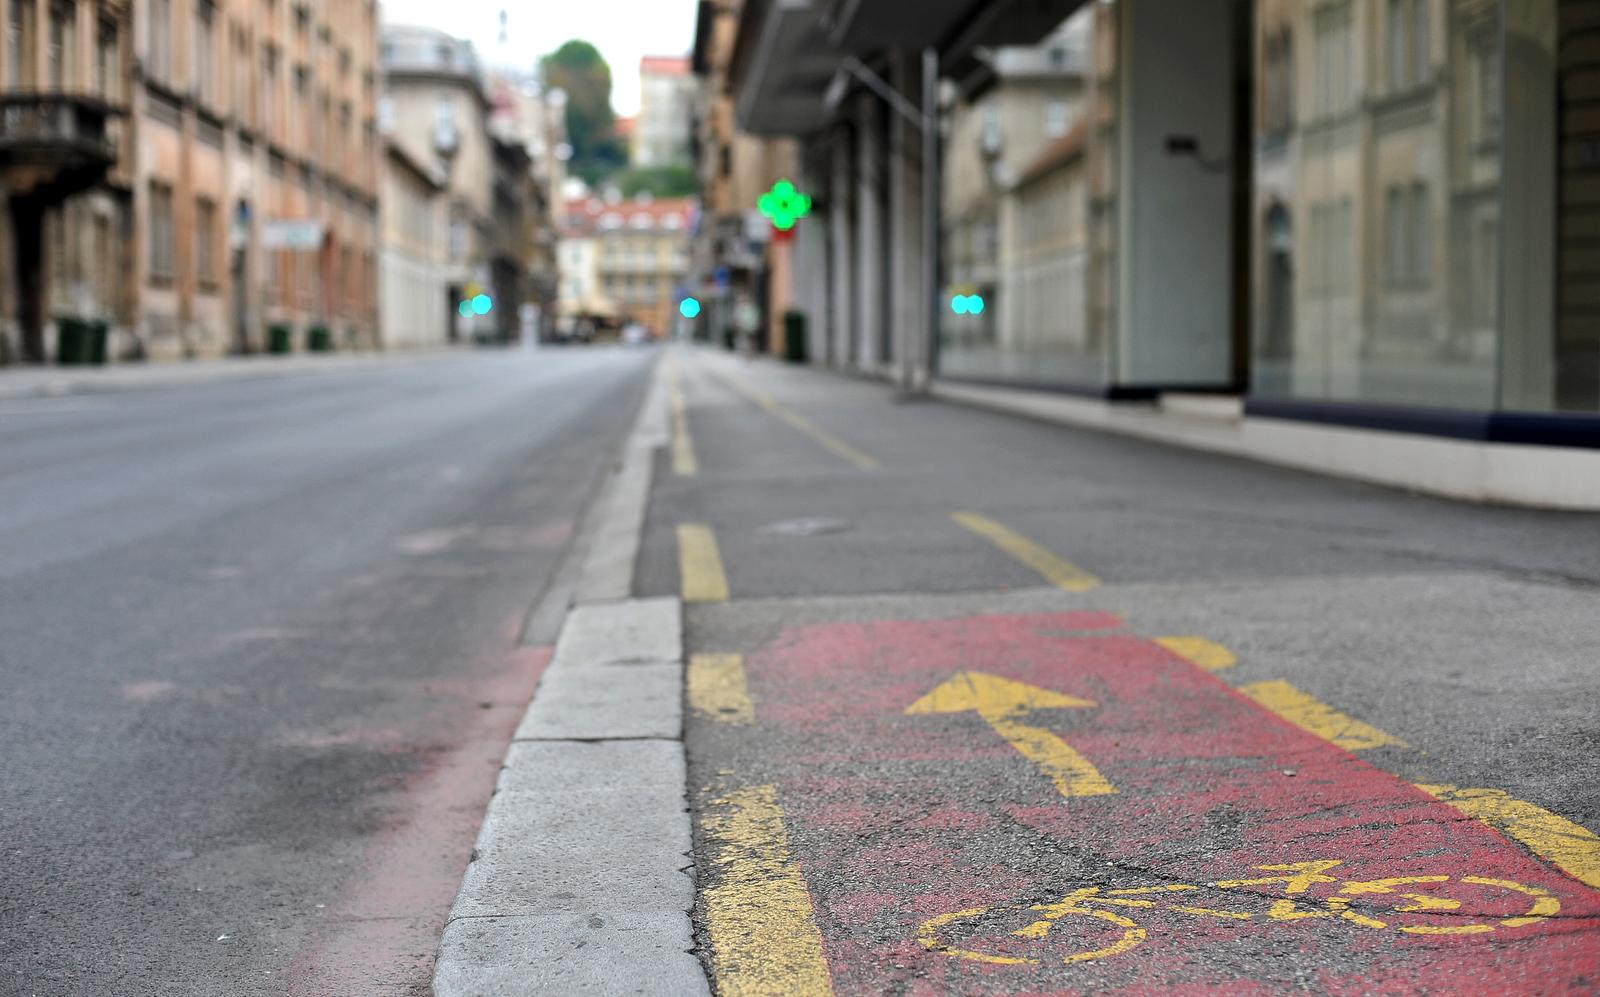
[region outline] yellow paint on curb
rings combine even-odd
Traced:
[[[729,589],[715,536],[710,527],[702,524],[679,524],[677,531],[682,599],[687,602],[723,602],[729,600]]]
[[[718,375],[730,388],[788,424],[826,449],[863,470],[871,470],[880,466],[879,461],[824,430],[809,420],[784,406],[772,398],[729,376]]]
[[[807,885],[789,852],[784,816],[774,785],[761,785],[732,791],[705,813],[700,824],[710,846],[713,875],[719,882],[705,891],[707,922],[713,952],[717,994],[727,997],[829,997],[833,989]]]
[[[992,519],[970,512],[956,512],[951,516],[957,523],[988,540],[1017,560],[1024,564],[1061,589],[1071,592],[1081,592],[1093,589],[1100,585],[1100,580],[1093,575]]]
[[[1600,836],[1580,825],[1527,802],[1510,797],[1505,791],[1486,788],[1461,788],[1450,785],[1420,785],[1419,788],[1468,816],[1484,822],[1521,843],[1541,858],[1592,888],[1600,889]]]
[[[1225,646],[1203,637],[1189,636],[1154,637],[1155,642],[1175,654],[1208,671],[1217,671],[1234,666],[1237,662],[1237,656]]]
[[[748,694],[742,654],[695,654],[690,659],[687,676],[687,689],[690,706],[696,712],[718,722],[733,725],[746,725],[754,721],[753,705]]]
[[[674,473],[680,476],[695,476],[698,471],[698,462],[688,424],[686,403],[681,381],[681,371],[675,362],[671,369],[670,388],[673,433],[672,442],[672,461]]]
[[[1384,746],[1405,746],[1405,742],[1379,729],[1337,710],[1282,680],[1273,680],[1242,686],[1239,691],[1290,722],[1346,750],[1357,751]]]

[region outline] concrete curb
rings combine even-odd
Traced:
[[[513,740],[440,944],[432,986],[439,997],[510,997],[556,993],[589,994],[710,995],[708,980],[696,955],[690,917],[695,895],[682,726],[684,667],[681,606],[677,598],[629,600],[656,448],[666,441],[664,366],[658,366],[642,412],[628,440],[576,588],[578,602],[562,624],[553,659]]]

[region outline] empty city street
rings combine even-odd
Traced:
[[[507,744],[549,651],[520,641],[526,614],[551,583],[577,521],[612,458],[642,395],[649,354],[622,350],[493,352],[400,359],[311,375],[0,401],[0,653],[5,685],[0,701],[0,993],[49,995],[426,994],[434,948]]]

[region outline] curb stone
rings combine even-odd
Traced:
[[[681,604],[677,598],[629,599],[655,452],[666,439],[664,368],[658,364],[647,399],[628,442],[577,588],[577,603],[562,624],[553,659],[513,740],[440,942],[433,983],[437,997],[520,997],[538,994],[630,994],[687,997],[710,994],[708,979],[694,949],[691,916],[695,892],[682,725],[684,669]]]

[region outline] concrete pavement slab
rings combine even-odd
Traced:
[[[682,665],[675,664],[648,664],[598,665],[547,671],[536,696],[538,707],[527,714],[515,735],[517,740],[548,739],[680,738],[682,730]]]
[[[592,789],[561,792],[499,792],[488,812],[452,914],[452,919],[498,915],[626,910],[686,911],[692,902],[693,880],[688,873],[690,844],[682,783],[614,789],[599,781]],[[603,780],[606,769],[589,770],[590,779]]]
[[[553,994],[646,995],[650,997],[695,997],[710,992],[699,961],[690,953],[693,945],[688,918],[680,914],[597,911],[578,914],[457,919],[446,929],[435,980],[435,994],[453,997],[542,997]]]

